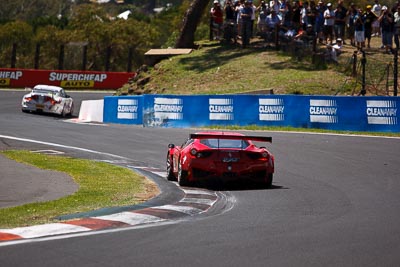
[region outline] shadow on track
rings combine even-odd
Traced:
[[[220,181],[206,182],[199,182],[192,185],[199,188],[202,188],[214,191],[239,191],[260,190],[270,190],[285,189],[289,189],[289,188],[282,186],[278,185],[266,186],[265,184],[261,183],[257,183],[253,182],[251,183],[244,181],[226,182],[222,181],[218,180]]]
[[[61,119],[59,120],[65,119],[78,118],[79,116],[72,114],[73,115],[68,115],[64,116],[52,113],[43,112],[39,111],[23,111],[23,113],[28,114],[33,116],[37,116],[52,117],[56,119]]]

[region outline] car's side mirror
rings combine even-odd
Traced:
[[[170,144],[169,143],[168,148],[174,148],[176,146],[174,144]]]
[[[70,95],[65,95],[66,98],[70,98]]]

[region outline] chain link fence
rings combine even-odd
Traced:
[[[344,83],[342,87],[339,91],[344,91],[346,87],[351,87],[351,95],[365,95],[388,96],[397,96],[399,86],[397,77],[398,73],[397,69],[398,63],[398,51],[394,49],[392,54],[384,54],[380,51],[367,52],[363,51],[359,52],[355,51],[351,57],[344,58],[342,61],[344,71],[349,77]]]

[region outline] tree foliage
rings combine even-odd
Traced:
[[[6,62],[10,62],[13,46],[16,46],[19,52],[18,56],[17,61],[21,63],[21,67],[26,67],[26,62],[30,59],[29,54],[32,49],[32,45],[31,41],[34,35],[33,34],[32,27],[28,24],[24,22],[20,21],[10,22],[0,27],[0,63]]]
[[[12,44],[17,44],[17,67],[33,68],[36,46],[40,45],[40,60],[39,67],[43,69],[53,69],[58,67],[58,59],[60,52],[60,46],[64,46],[66,68],[81,69],[83,48],[87,47],[87,69],[94,70],[103,70],[105,65],[107,51],[111,51],[110,64],[110,71],[127,71],[129,49],[133,52],[133,67],[139,67],[144,61],[144,53],[151,48],[160,48],[170,41],[171,36],[177,35],[177,31],[182,15],[180,6],[175,6],[157,14],[151,14],[143,13],[141,7],[130,5],[103,5],[79,3],[79,1],[52,0],[36,0],[32,1],[16,0],[0,5],[0,14],[4,14],[0,23],[0,67],[10,67]],[[125,11],[125,7],[132,12],[127,20],[116,18],[116,15]]]

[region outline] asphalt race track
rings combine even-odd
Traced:
[[[103,233],[27,242],[0,246],[0,266],[216,266],[400,266],[400,138],[386,138],[273,132],[269,133],[252,133],[272,136],[273,142],[269,147],[276,159],[276,171],[273,188],[265,189],[243,186],[222,189],[224,194],[232,196],[233,206],[228,212],[167,224],[160,224]],[[116,125],[87,125],[68,123],[57,117],[22,113],[19,106],[24,91],[0,91],[0,135],[38,140],[93,150],[129,158],[136,164],[164,169],[167,143],[181,144],[193,130],[188,129],[144,128],[140,126]],[[45,145],[0,138],[1,148],[44,149]],[[106,93],[69,93],[76,101],[102,98]],[[76,150],[57,148],[72,156],[98,159],[99,155]],[[80,105],[76,105],[76,114]]]

